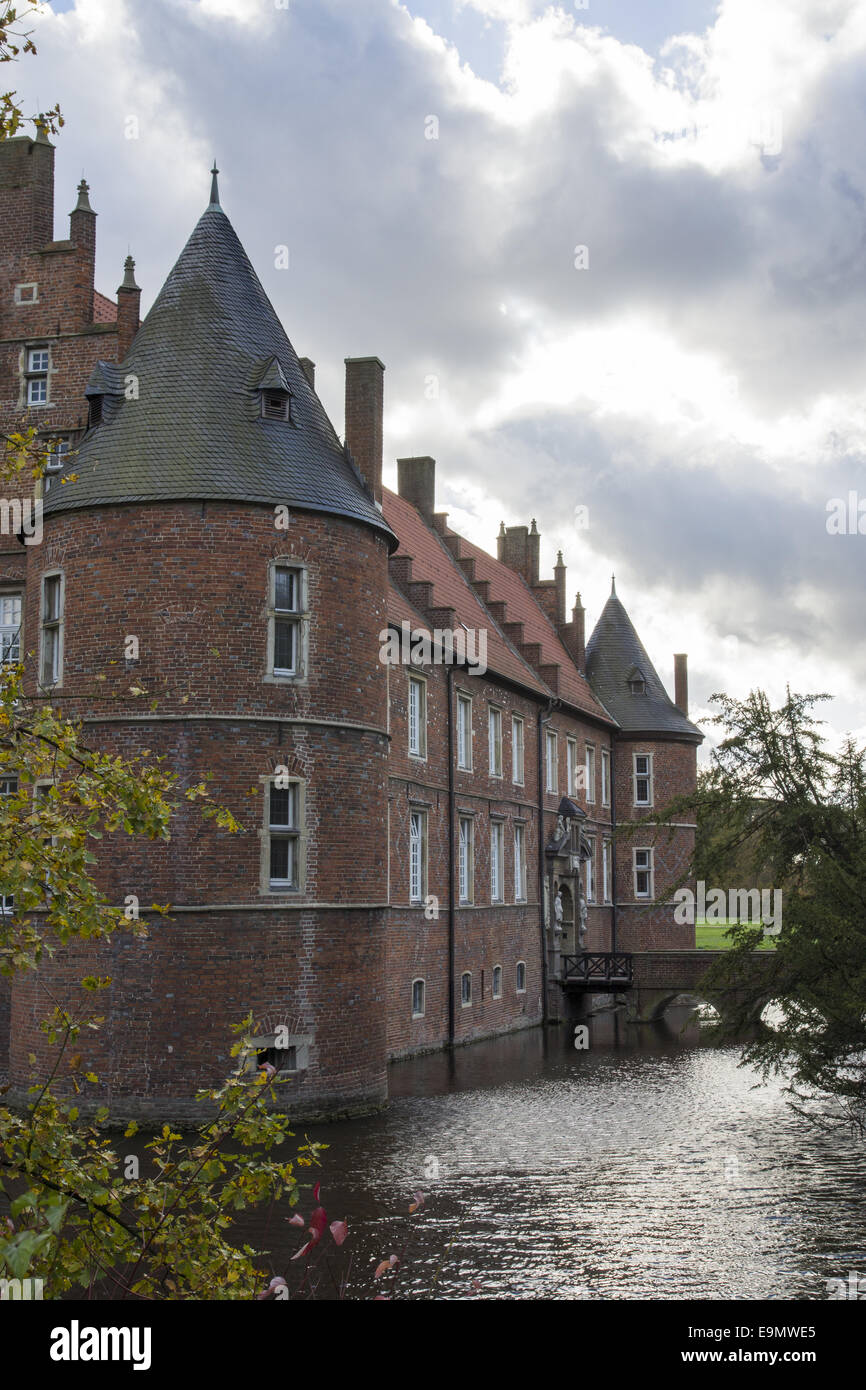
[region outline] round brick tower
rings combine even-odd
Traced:
[[[167,844],[142,843],[122,835],[101,851],[99,874],[113,904],[137,898],[148,937],[121,932],[95,950],[65,949],[45,970],[14,985],[10,1079],[17,1092],[31,1081],[30,1052],[39,1052],[37,1023],[50,1010],[41,979],[75,1003],[75,982],[91,969],[112,977],[111,987],[86,1002],[106,1019],[84,1048],[101,1080],[89,1100],[108,1101],[114,1118],[190,1120],[201,1115],[193,1094],[234,1070],[229,1025],[252,1013],[258,1049],[288,1078],[280,1100],[303,1116],[359,1113],[385,1101],[384,922],[387,893],[387,693],[377,634],[386,624],[387,555],[397,544],[376,503],[381,484],[381,444],[357,464],[336,435],[312,385],[311,363],[300,363],[219,201],[215,177],[210,201],[122,364],[99,363],[87,387],[90,425],[64,481],[54,477],[44,502],[44,543],[30,549],[24,629],[31,691],[39,678],[63,713],[81,720],[93,747],[163,757],[184,788],[210,777],[209,790],[243,825],[239,835],[221,830],[184,800]],[[363,389],[377,359],[361,359],[358,411],[375,417],[358,438],[376,437],[376,390]],[[147,912],[152,903],[171,904],[167,919]]]

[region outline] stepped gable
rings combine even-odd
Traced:
[[[524,624],[524,641],[540,645],[542,664],[558,665],[560,669],[558,697],[572,706],[609,724],[616,724],[605,702],[600,702],[587,680],[579,672],[572,657],[560,640],[553,626],[522,577],[500,561],[470,542],[461,538],[461,555],[474,559],[477,578],[489,581],[491,598],[506,603],[507,622],[518,622]]]
[[[615,584],[586,647],[586,669],[588,678],[606,706],[615,716],[624,734],[673,736],[699,744],[705,736],[670,699],[624,607],[616,593]],[[629,682],[641,677],[645,684],[645,693],[632,693]]]
[[[551,693],[533,670],[507,641],[474,592],[451,554],[436,533],[429,528],[413,505],[385,488],[383,495],[384,514],[389,524],[399,539],[397,554],[411,557],[413,562],[413,579],[432,583],[434,608],[453,608],[458,621],[475,630],[487,629],[487,664],[490,671],[545,696]]]
[[[276,504],[339,515],[368,525],[387,535],[392,549],[397,544],[317,396],[213,188],[212,201],[199,220],[121,365],[100,362],[86,390],[88,398],[102,397],[102,422],[89,430],[65,469],[70,481],[53,483],[44,504],[46,514],[86,507],[186,499]],[[261,403],[262,384],[281,379],[291,395],[291,421],[263,417]],[[129,382],[140,398],[127,399]]]

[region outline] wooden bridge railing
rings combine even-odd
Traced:
[[[574,955],[562,955],[560,959],[562,981],[601,990],[630,988],[633,981],[632,954],[586,952]]]

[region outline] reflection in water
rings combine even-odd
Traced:
[[[592,1018],[590,1049],[575,1050],[569,1028],[533,1031],[396,1064],[391,1068],[391,1107],[378,1117],[310,1130],[310,1135],[329,1144],[319,1175],[329,1218],[348,1216],[357,1271],[403,1246],[408,1228],[414,1235],[395,1294],[406,1297],[464,1297],[822,1299],[827,1279],[866,1269],[866,1195],[862,1149],[854,1141],[805,1129],[785,1105],[780,1084],[756,1087],[756,1075],[738,1066],[739,1049],[703,1047],[688,1010],[676,1010],[657,1026],[634,1028],[613,1010]],[[272,1251],[274,1270],[282,1272],[304,1237],[275,1211],[267,1218],[257,1213],[244,1223],[243,1238]],[[426,1207],[410,1222],[406,1215],[412,1192],[420,1187],[427,1195]]]

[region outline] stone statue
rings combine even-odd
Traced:
[[[556,935],[561,935],[563,931],[563,910],[561,890],[557,890],[557,892],[554,903],[554,916],[555,920],[554,931]]]
[[[587,917],[587,903],[585,897],[581,889],[579,897],[579,915],[578,938],[578,949],[585,950],[586,927]]]

